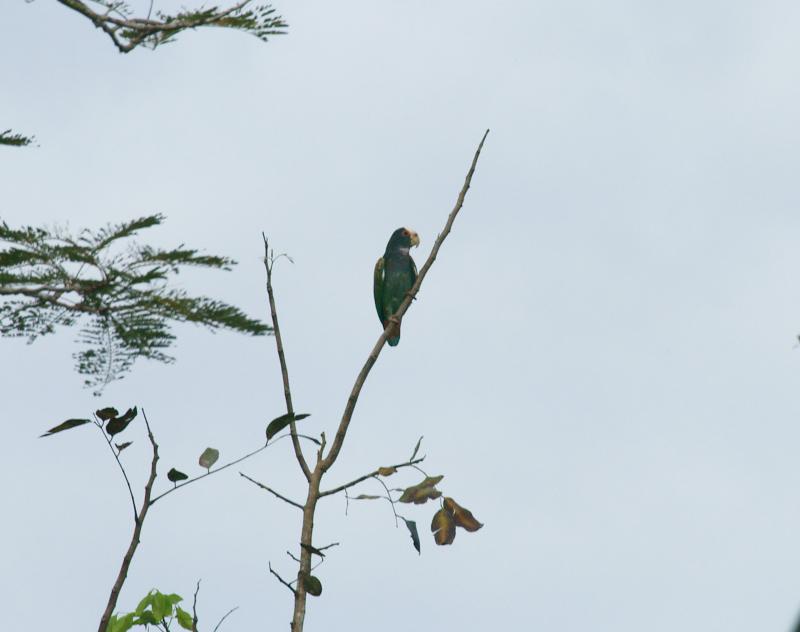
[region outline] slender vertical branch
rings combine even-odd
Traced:
[[[308,477],[307,465],[304,469],[308,479],[308,494],[303,509],[300,561],[296,588],[293,589],[295,600],[291,632],[302,632],[305,618],[307,593],[303,579],[311,572],[312,541],[316,504],[320,497],[320,485],[322,477],[335,462],[341,450],[360,392],[388,337],[388,331],[394,324],[389,323],[370,353],[356,380],[348,400],[334,439],[327,456],[323,456],[324,444],[320,447],[314,469]],[[400,321],[419,291],[422,282],[437,256],[443,242],[449,233],[456,217],[462,206],[473,176],[479,156],[488,132],[488,129],[479,144],[454,207],[449,216],[442,232],[437,238],[427,260],[421,269],[414,284],[392,319]],[[288,376],[281,351],[280,333],[275,315],[274,304],[271,288],[271,257],[264,237],[266,255],[265,260],[268,277],[268,290],[273,318],[273,326],[279,351],[287,400],[288,412],[292,413],[288,387]],[[301,454],[296,446],[299,461]],[[296,432],[292,429],[293,437]],[[346,494],[347,484],[344,488]]]
[[[140,537],[144,521],[150,506],[150,497],[157,474],[157,463],[159,459],[158,447],[144,411],[142,413],[147,429],[148,437],[152,447],[152,456],[150,473],[145,488],[144,496],[140,511],[135,520],[131,541],[124,557],[99,625],[98,632],[106,632],[111,617],[116,606],[120,591],[126,579],[130,565],[140,541]]]
[[[425,263],[421,268],[414,284],[395,314],[394,318],[401,320],[418,293],[424,279],[437,257],[440,248],[450,231],[457,215],[461,209],[468,190],[484,143],[489,130],[487,130],[479,144],[454,207],[449,215],[444,228],[437,238],[429,256]],[[360,392],[388,337],[386,329],[379,338],[358,375],[348,400],[333,442],[327,456],[323,460],[323,470],[327,471],[337,459],[345,438]],[[387,330],[392,327],[391,323],[387,325]]]
[[[294,413],[289,381],[289,377],[278,319],[275,300],[272,285],[272,270],[275,260],[269,250],[267,237],[262,233],[265,251],[264,262],[267,275],[267,289],[274,334],[283,382],[287,411],[290,415]],[[296,429],[296,425],[293,420],[290,424],[290,431],[295,454],[299,465],[307,481],[311,481],[311,472],[302,451]]]
[[[108,445],[123,475],[130,497],[132,503],[134,518],[134,523],[137,519],[138,511],[135,499],[130,482],[125,469],[119,457],[119,453],[114,448],[112,444],[112,440],[107,436],[102,423],[95,421],[95,424],[99,429],[104,439]]]

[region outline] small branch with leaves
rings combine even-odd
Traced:
[[[217,27],[238,30],[255,36],[263,41],[274,35],[285,34],[288,25],[270,4],[253,4],[252,0],[244,0],[225,8],[212,7],[184,10],[174,15],[157,10],[153,13],[152,6],[146,17],[136,17],[128,3],[120,0],[56,0],[61,4],[87,18],[108,36],[120,53],[127,53],[140,46],[153,49],[172,40],[179,34],[187,30],[205,27]]]
[[[106,407],[96,411],[91,418],[69,419],[48,430],[42,437],[50,436],[91,423],[100,430],[123,476],[133,508],[133,533],[115,580],[99,625],[98,632],[105,632],[109,629],[126,630],[135,625],[161,625],[166,616],[177,618],[180,625],[186,629],[197,629],[196,600],[199,582],[195,594],[194,617],[190,616],[176,605],[181,598],[173,594],[165,601],[156,590],[142,600],[134,613],[114,615],[120,593],[127,577],[129,569],[139,545],[142,529],[149,510],[158,500],[189,484],[216,474],[261,452],[271,445],[268,441],[257,449],[213,469],[219,458],[219,450],[207,447],[199,456],[198,465],[207,471],[196,477],[191,478],[175,468],[171,468],[166,476],[174,486],[153,498],[154,485],[157,479],[157,464],[159,460],[159,448],[146,415],[142,412],[152,453],[149,476],[145,486],[143,498],[138,506],[125,466],[121,459],[121,453],[131,445],[132,441],[114,443],[115,437],[125,431],[139,414],[138,407],[131,407],[122,414],[114,407]],[[147,613],[148,603],[152,606],[153,612]],[[234,609],[226,614],[217,626],[231,613]]]

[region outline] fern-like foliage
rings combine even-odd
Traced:
[[[155,49],[159,45],[170,41],[178,34],[186,30],[209,26],[228,28],[246,32],[266,42],[268,37],[285,33],[288,25],[270,4],[253,4],[251,0],[241,0],[227,7],[201,7],[197,9],[186,9],[174,14],[161,11],[151,5],[146,15],[136,15],[129,2],[122,0],[56,0],[61,4],[89,18],[95,26],[107,34],[121,53],[127,53],[139,46]]]
[[[78,340],[82,347],[75,355],[77,371],[86,376],[85,385],[101,389],[111,381],[121,378],[140,357],[169,363],[175,359],[166,353],[175,339],[170,326],[176,322],[193,322],[213,330],[226,329],[252,335],[263,335],[272,331],[266,324],[248,317],[236,307],[214,299],[191,296],[184,291],[170,286],[170,278],[186,266],[230,270],[235,262],[229,258],[202,254],[182,246],[167,251],[127,240],[125,248],[119,243],[133,237],[140,231],[160,224],[164,218],[160,215],[152,215],[95,230],[84,229],[74,237],[65,230],[26,226],[17,230],[0,221],[0,336],[26,336],[30,342],[55,331],[55,327],[80,325]]]
[[[17,146],[27,146],[34,142],[34,138],[15,133],[10,129],[0,132],[0,145]]]

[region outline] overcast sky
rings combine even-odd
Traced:
[[[235,271],[182,275],[184,288],[237,304],[253,316],[266,317],[261,230],[296,262],[279,264],[275,282],[295,400],[307,432],[332,434],[358,370],[381,331],[370,295],[372,268],[393,229],[405,225],[419,232],[423,245],[412,254],[421,265],[450,211],[481,134],[491,128],[466,204],[403,325],[402,343],[382,353],[359,402],[341,458],[326,480],[332,485],[407,457],[421,434],[428,473],[446,475],[441,487],[486,524],[477,534],[459,532],[453,547],[435,547],[428,531],[433,505],[401,508],[424,532],[420,557],[385,503],[349,504],[337,496],[319,503],[314,544],[340,542],[317,572],[325,592],[308,603],[307,630],[527,630],[568,632],[787,631],[800,607],[800,349],[793,348],[800,328],[800,177],[800,4],[787,1],[431,1],[277,2],[290,32],[265,44],[247,35],[214,29],[184,34],[168,47],[122,55],[87,20],[48,0],[0,2],[0,128],[37,135],[38,147],[0,150],[1,218],[13,226],[51,224],[94,227],[160,211],[168,221],[142,238],[162,246],[185,244],[239,260]],[[273,339],[210,333],[188,326],[178,328],[175,365],[141,364],[95,399],[72,368],[75,331],[62,331],[33,345],[1,341],[4,509],[0,523],[0,586],[5,630],[95,630],[133,527],[123,480],[98,432],[89,426],[43,440],[43,430],[106,405],[145,408],[161,447],[161,473],[173,466],[198,475],[197,456],[210,445],[227,461],[260,445],[265,426],[284,406]],[[291,617],[291,596],[267,571],[268,560],[287,577],[296,569],[284,551],[298,549],[300,514],[241,478],[239,470],[302,501],[302,478],[285,441],[246,462],[154,504],[118,608],[130,611],[150,587],[190,597],[199,577],[201,627],[207,632],[234,605],[222,631],[282,630]],[[123,456],[140,495],[149,466],[146,440],[140,420],[125,433],[135,443]],[[421,475],[406,472],[391,480],[395,486],[415,484]],[[366,483],[360,493],[381,493],[378,484]]]

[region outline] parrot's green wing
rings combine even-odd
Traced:
[[[381,256],[377,261],[374,270],[373,289],[375,305],[380,320],[383,324],[385,320],[383,305],[384,277],[384,260]]]

